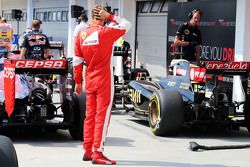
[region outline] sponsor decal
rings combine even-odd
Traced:
[[[204,68],[195,67],[191,67],[190,70],[190,79],[191,81],[200,82],[205,82],[206,80],[206,69]]]
[[[181,83],[179,87],[181,89],[189,89],[190,85],[189,83]]]
[[[15,67],[18,68],[49,68],[58,69],[62,69],[66,68],[66,60],[44,60],[40,61],[34,60],[13,60],[13,63],[15,63]]]
[[[81,33],[81,36],[82,40],[85,40],[86,36],[87,38],[87,33],[85,31]]]
[[[204,85],[194,84],[194,93],[205,94],[205,86]]]
[[[175,86],[176,84],[176,82],[169,81],[167,84],[169,86]]]
[[[176,75],[181,76],[186,76],[186,70],[185,69],[177,68],[176,71]]]
[[[4,69],[4,78],[8,78],[13,79],[15,76],[15,68],[11,66],[5,66]]]
[[[216,70],[214,69],[219,70],[248,70],[250,65],[250,62],[217,62],[209,61],[207,62],[206,63],[206,69],[211,70]]]
[[[129,89],[128,90],[128,94],[131,100],[132,101],[136,103],[141,103],[141,90]]]
[[[187,29],[185,29],[184,32],[185,35],[189,35],[190,31]]]
[[[8,115],[10,117],[14,109],[15,103],[15,67],[13,63],[12,65],[10,61],[6,59],[4,62],[4,88],[5,104],[5,108]]]

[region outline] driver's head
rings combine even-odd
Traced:
[[[34,19],[32,22],[32,29],[39,30],[41,25],[41,21],[38,19]]]
[[[106,10],[103,6],[99,5],[95,5],[95,6],[92,10],[92,17],[93,21],[96,21],[100,23],[104,24],[106,20],[107,19],[103,17],[102,12],[103,10],[107,11]]]

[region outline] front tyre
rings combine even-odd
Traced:
[[[151,96],[149,106],[149,116],[148,114],[149,123],[151,130],[156,136],[175,135],[182,129],[184,121],[184,115],[183,100],[181,95],[178,91],[158,90]]]

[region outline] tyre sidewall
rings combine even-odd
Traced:
[[[158,112],[159,112],[156,125],[154,126],[150,124],[151,129],[154,134],[160,136],[171,135],[175,135],[180,131],[183,126],[184,119],[183,102],[182,97],[179,92],[175,91],[161,90],[157,90],[151,97],[150,102],[154,99],[157,103]],[[151,114],[149,112],[149,120]]]

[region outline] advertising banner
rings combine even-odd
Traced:
[[[202,15],[200,24],[199,28],[201,31],[202,36],[201,55],[201,60],[220,61],[234,61],[234,52],[235,34],[236,12],[236,0],[219,0],[221,1],[214,0],[209,1],[197,2],[175,3],[169,4],[168,16],[167,45],[167,49],[168,53],[171,52],[171,44],[173,43],[176,32],[180,25],[189,20],[188,15],[191,11],[195,9],[199,9],[202,11]],[[171,58],[168,58],[168,62],[169,62]]]

